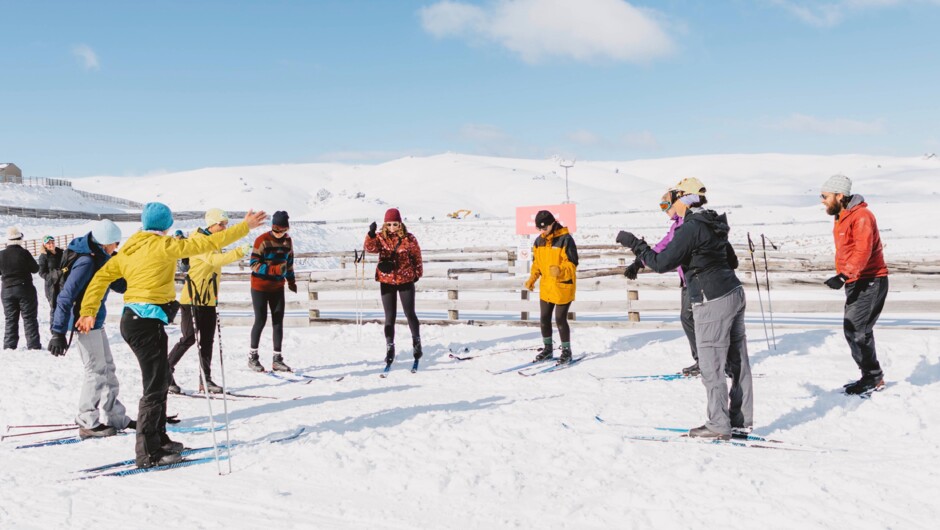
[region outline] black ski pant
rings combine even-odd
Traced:
[[[189,348],[195,344],[198,336],[200,362],[204,376],[207,380],[211,380],[211,364],[216,326],[217,315],[216,306],[182,305],[181,310],[181,329],[182,335],[179,341],[170,352],[168,358],[170,375],[175,367]]]
[[[27,343],[27,348],[33,350],[42,349],[38,323],[38,304],[36,288],[31,284],[24,284],[14,286],[4,287],[1,294],[3,309],[5,316],[5,331],[3,345],[4,349],[16,349],[19,342],[19,321],[22,316]]]
[[[690,345],[692,357],[698,364],[698,352],[696,342],[694,318],[689,293],[687,287],[683,286],[681,290],[681,309],[680,318],[681,324]]]
[[[408,322],[414,346],[420,344],[420,324],[415,309],[415,299],[416,293],[414,281],[398,285],[380,283],[380,292],[385,315],[384,332],[387,344],[393,344],[395,336],[395,327],[397,312],[397,300],[401,298],[402,308]]]
[[[873,329],[883,309],[888,290],[888,277],[863,278],[851,283],[845,283],[846,299],[844,314],[844,333],[853,357],[863,376],[883,377],[883,372],[877,359]]]
[[[270,307],[273,335],[274,352],[281,353],[283,333],[283,322],[285,310],[285,301],[284,288],[282,287],[276,291],[267,291],[251,290],[251,295],[254,313],[254,322],[251,330],[250,343],[251,350],[257,350],[259,346],[261,335],[267,321],[267,314]]]
[[[552,336],[552,314],[554,311],[555,320],[562,343],[570,342],[570,327],[568,321],[568,315],[571,303],[559,305],[557,305],[540,299],[540,322],[541,332],[543,339],[550,339]]]
[[[161,446],[167,438],[166,433],[166,410],[169,367],[167,359],[168,340],[162,320],[147,318],[141,318],[129,308],[125,308],[121,322],[121,335],[138,359],[142,378],[143,393],[139,402],[136,433],[136,459],[138,467],[149,465],[151,458],[159,452]]]

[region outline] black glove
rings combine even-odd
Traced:
[[[292,292],[296,293],[297,291],[297,286],[295,282],[289,282],[288,285],[288,289]]]
[[[829,288],[836,290],[841,289],[848,277],[843,274],[839,274],[829,279],[824,282]]]
[[[55,356],[62,356],[66,353],[68,346],[66,338],[64,334],[54,332],[52,338],[47,347],[51,354]]]
[[[636,244],[638,240],[635,235],[629,232],[624,231],[620,231],[615,241],[625,247],[633,249]]]
[[[641,260],[637,259],[631,265],[627,266],[625,271],[624,276],[631,280],[636,280],[639,270],[643,268],[644,266]]]
[[[370,225],[369,228],[368,236],[371,238],[376,238],[377,223],[373,221]]]

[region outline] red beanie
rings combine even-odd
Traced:
[[[386,211],[384,219],[384,223],[393,222],[400,222],[402,221],[400,213],[397,208],[391,208]]]

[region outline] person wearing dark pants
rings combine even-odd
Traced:
[[[400,297],[403,313],[405,314],[412,337],[417,337],[418,341],[413,341],[415,349],[418,353],[417,358],[421,357],[420,328],[420,323],[415,311],[415,299],[416,291],[414,281],[403,284],[380,283],[380,290],[381,298],[385,315],[384,332],[386,343],[394,345],[396,315],[397,317],[397,302]]]
[[[877,357],[873,333],[873,329],[882,311],[888,291],[888,270],[884,260],[882,243],[876,219],[862,196],[851,192],[852,181],[844,175],[833,175],[822,185],[820,198],[828,214],[834,217],[833,234],[836,252],[835,261],[836,275],[824,282],[829,288],[838,289],[845,287],[846,301],[844,309],[844,334],[855,362],[861,373],[861,379],[844,385],[845,394],[862,395],[883,389],[884,375]]]
[[[682,369],[680,373],[685,376],[698,376],[700,372],[694,327],[693,313],[683,270],[681,266],[676,269],[680,280],[681,291],[680,298],[680,321],[690,346],[691,354],[695,363]],[[673,221],[666,235],[653,247],[653,251],[659,253],[666,247],[673,238],[676,230],[683,225],[684,219],[675,212],[676,191],[669,189],[662,197],[659,206],[664,213]],[[639,271],[645,266],[640,258],[636,258],[633,264],[627,267],[624,274],[628,279],[635,280]],[[699,193],[703,195],[707,191],[699,179],[690,178],[686,184],[690,188],[699,187]]]
[[[167,380],[169,370],[166,362],[167,350],[167,338],[163,322],[157,318],[143,318],[131,308],[125,308],[121,320],[121,335],[136,356],[140,367],[143,391],[138,407],[137,433],[135,449],[137,466],[142,467],[172,463],[175,446],[166,433]]]
[[[402,220],[399,210],[392,207],[386,211],[382,228],[378,230],[377,223],[372,222],[364,242],[364,251],[378,254],[379,260],[376,270],[375,279],[379,282],[382,301],[385,313],[384,332],[386,343],[385,365],[391,365],[395,357],[395,326],[397,311],[397,297],[401,299],[402,307],[407,318],[412,337],[415,362],[423,356],[420,334],[420,324],[415,311],[415,284],[423,275],[423,261],[420,247],[415,236],[408,231]]]
[[[753,390],[744,323],[746,301],[742,285],[733,271],[738,261],[728,240],[729,227],[726,216],[703,208],[706,201],[702,187],[695,179],[685,179],[673,188],[675,201],[671,206],[684,221],[683,226],[676,231],[671,242],[657,254],[646,242],[629,232],[621,231],[617,237],[617,242],[631,249],[653,272],[664,273],[682,266],[692,307],[699,366],[707,398],[707,420],[705,424],[689,430],[689,437],[730,439],[733,431],[749,431],[753,425]],[[733,383],[729,392],[725,375],[727,367],[731,374]]]
[[[177,384],[174,377],[174,369],[189,348],[196,344],[198,335],[198,347],[201,369],[206,381],[206,387],[213,393],[222,393],[222,387],[214,383],[211,378],[211,362],[216,328],[217,312],[215,306],[202,306],[190,304],[181,304],[180,309],[181,319],[180,323],[181,331],[181,338],[168,354],[169,376],[168,391],[172,393],[180,393],[181,389]],[[200,381],[200,393],[204,387]]]
[[[247,244],[225,252],[214,251],[188,258],[185,281],[180,298],[181,308],[181,338],[169,353],[169,379],[168,392],[180,394],[181,390],[176,381],[174,375],[174,369],[188,349],[198,342],[201,370],[205,380],[205,388],[214,393],[219,393],[223,391],[222,387],[213,382],[211,375],[211,364],[215,335],[217,327],[217,314],[218,282],[222,267],[243,258],[251,250],[251,246]],[[206,228],[200,228],[191,234],[191,238],[203,238],[222,231],[227,228],[229,220],[227,213],[221,209],[213,208],[205,213]],[[205,389],[200,380],[200,393]]]
[[[95,274],[84,295],[76,329],[85,334],[93,328],[103,295],[113,281],[123,277],[127,281],[121,325],[122,336],[137,357],[141,371],[143,391],[138,410],[136,454],[137,466],[143,468],[179,462],[182,445],[169,439],[165,432],[168,377],[169,372],[167,336],[163,327],[173,320],[177,308],[174,278],[177,260],[217,250],[248,235],[250,229],[260,226],[266,217],[264,212],[249,211],[242,222],[208,237],[177,240],[165,235],[173,223],[172,212],[165,204],[149,203],[144,206],[141,218],[143,229],[129,238],[122,249]]]
[[[285,211],[277,211],[272,217],[272,229],[254,240],[250,258],[251,278],[251,295],[254,313],[254,321],[251,331],[248,365],[253,371],[262,372],[266,371],[259,359],[258,351],[261,335],[267,321],[267,313],[269,309],[271,313],[273,341],[272,371],[290,372],[291,368],[285,363],[282,353],[283,323],[285,307],[285,283],[292,292],[297,293],[293,263],[294,262],[292,240],[288,233],[289,229],[289,214]]]
[[[526,289],[533,292],[535,283],[541,278],[539,289],[540,303],[540,321],[543,349],[532,362],[546,361],[553,358],[552,319],[553,311],[561,342],[561,353],[558,363],[569,363],[572,358],[570,331],[568,316],[571,304],[575,300],[578,257],[576,245],[567,228],[558,223],[552,213],[546,210],[540,210],[535,217],[535,225],[540,233],[533,245],[532,257],[533,261],[529,278],[524,284]]]
[[[56,298],[58,294],[59,280],[62,274],[61,268],[62,264],[61,262],[64,251],[55,245],[55,241],[51,234],[43,237],[43,249],[37,261],[39,266],[39,274],[44,280],[45,294],[50,307],[50,327],[54,316],[56,305]]]
[[[23,234],[17,227],[10,227],[7,232],[7,247],[0,251],[0,295],[5,317],[4,349],[16,349],[19,342],[19,321],[22,316],[27,343],[27,348],[31,350],[42,350],[38,321],[38,304],[37,293],[31,276],[39,271],[39,265],[30,253],[22,246]]]

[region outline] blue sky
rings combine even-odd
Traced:
[[[375,162],[406,156],[454,152],[530,158],[559,156],[610,160],[732,153],[876,154],[914,156],[940,150],[940,0],[666,0],[655,2],[607,0],[405,0],[74,2],[0,0],[3,38],[0,42],[0,162],[16,162],[27,176],[131,175],[219,166],[332,161]]]

